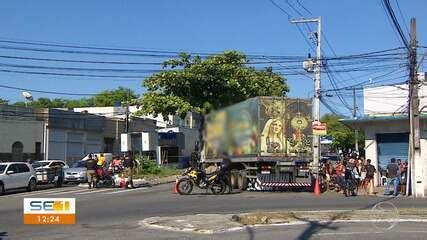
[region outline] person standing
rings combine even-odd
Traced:
[[[88,187],[90,190],[92,187],[96,187],[96,180],[97,182],[96,173],[96,169],[97,163],[92,154],[90,154],[88,160],[86,160],[85,164],[87,171]]]
[[[131,188],[134,188],[133,179],[133,170],[135,166],[135,161],[131,155],[129,151],[128,153],[125,154],[123,165],[124,166],[126,175],[128,179],[128,183],[130,184]],[[125,186],[128,187],[128,185]]]
[[[399,169],[398,165],[396,163],[396,159],[394,158],[392,158],[390,164],[387,165],[387,181],[386,190],[384,194],[385,195],[390,195],[390,185],[393,184],[394,188],[394,190],[393,195],[396,196],[400,193],[398,192],[399,182],[399,174],[398,176]]]
[[[228,193],[231,193],[233,188],[232,184],[231,183],[231,161],[230,157],[226,154],[223,154],[222,158],[223,158],[221,163],[220,166],[220,176],[225,182],[226,186],[228,189]]]
[[[329,159],[328,159],[325,164],[324,167],[324,173],[326,177],[326,184],[327,190],[328,192],[330,188],[331,176],[333,171],[333,167]]]
[[[367,159],[366,162],[368,163],[365,165],[365,169],[366,173],[364,181],[367,185],[368,189],[368,191],[367,191],[369,195],[373,195],[374,193],[374,176],[376,172],[376,168],[371,164],[371,159]]]

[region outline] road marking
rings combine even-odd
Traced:
[[[101,189],[99,190],[90,191],[77,193],[75,194],[77,195],[92,194],[101,192],[110,191],[113,189]]]
[[[120,190],[117,191],[106,193],[103,194],[116,194],[125,193],[133,191],[142,190],[148,189],[148,187],[141,187],[139,188],[132,189]]]
[[[66,192],[71,190],[73,189],[56,189],[54,190],[45,191],[43,190],[35,191],[30,193],[26,193],[10,195],[8,196],[15,197],[23,197],[37,195],[43,194],[47,194],[61,192]]]
[[[91,189],[79,189],[81,190],[69,191],[65,192],[61,192],[50,194],[51,195],[58,195],[65,194],[74,193],[91,191]]]

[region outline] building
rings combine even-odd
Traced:
[[[129,130],[131,146],[132,151],[136,152],[147,153],[143,149],[143,137],[142,132],[157,133],[157,139],[149,141],[155,142],[158,148],[149,150],[150,155],[156,155],[159,163],[177,163],[184,158],[190,158],[191,154],[194,150],[199,140],[199,128],[202,117],[198,114],[189,112],[184,119],[174,115],[169,115],[166,120],[161,114],[156,116],[150,115],[136,116],[135,114],[139,109],[135,106],[130,106],[129,111],[130,117]],[[124,130],[127,107],[88,107],[86,108],[73,108],[77,112],[84,112],[101,116],[107,118],[107,124],[103,135],[107,136],[105,140],[106,151],[111,149],[115,152],[119,150],[120,134],[125,132]],[[113,146],[110,142],[114,142]],[[153,136],[150,133],[148,136]]]
[[[364,88],[364,116],[358,119],[347,119],[342,122],[351,125],[365,133],[365,150],[366,158],[371,159],[376,168],[383,172],[386,166],[390,161],[391,158],[401,159],[403,162],[408,160],[409,140],[409,121],[407,108],[408,104],[407,98],[409,94],[408,85],[404,85],[387,86],[368,88]],[[427,195],[427,95],[427,87],[424,83],[419,89],[420,107],[420,134],[421,164],[415,165],[416,179],[417,183],[423,183]],[[374,177],[377,185],[381,183],[381,174],[379,173]],[[423,83],[425,75],[421,75]]]
[[[28,159],[33,159],[40,160],[44,158],[44,121],[36,116],[34,110],[30,108],[20,107],[5,105],[0,105],[0,162],[11,161],[24,161]]]

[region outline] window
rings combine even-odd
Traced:
[[[0,165],[0,174],[3,174],[7,166],[8,165]]]
[[[27,165],[23,164],[17,164],[17,169],[19,173],[29,172],[30,171]]]
[[[12,164],[8,167],[7,172],[9,171],[13,171],[14,173],[18,173],[19,171],[18,166],[17,168],[17,164]]]

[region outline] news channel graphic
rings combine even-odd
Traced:
[[[24,211],[23,218],[24,224],[76,224],[76,205],[75,198],[24,198],[23,203],[23,207]]]

